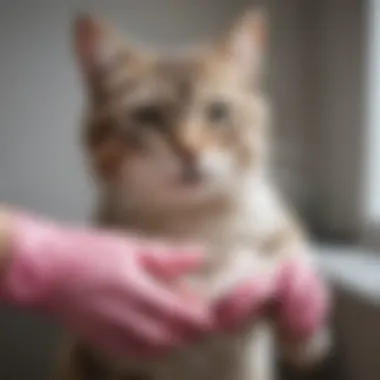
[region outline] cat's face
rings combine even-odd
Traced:
[[[184,55],[163,57],[147,54],[123,44],[107,26],[88,17],[80,17],[75,29],[76,49],[88,89],[90,104],[87,122],[86,139],[98,178],[107,185],[115,186],[133,201],[174,205],[189,204],[227,194],[234,190],[244,176],[263,165],[265,154],[265,110],[258,83],[263,49],[263,19],[259,13],[251,13],[243,18],[224,38],[209,46]]]

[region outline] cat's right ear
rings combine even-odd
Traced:
[[[242,14],[235,22],[221,39],[216,46],[217,50],[218,58],[236,68],[241,74],[247,78],[252,78],[257,81],[261,78],[263,71],[267,50],[268,38],[268,22],[266,13],[262,8],[254,7]]]
[[[88,14],[79,14],[75,19],[73,27],[74,31],[74,51],[79,64],[84,74],[88,74],[99,69],[101,69],[114,61],[122,53],[123,47],[116,32],[108,25],[102,21]]]

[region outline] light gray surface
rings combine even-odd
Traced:
[[[336,283],[349,291],[353,292],[362,298],[380,305],[380,257],[378,253],[370,251],[360,247],[328,245],[319,245],[317,248],[319,262],[324,273]]]

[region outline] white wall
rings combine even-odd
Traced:
[[[366,0],[352,0],[343,2],[339,0],[321,0],[317,2],[302,2],[303,24],[300,32],[303,36],[304,64],[308,69],[304,82],[304,94],[307,98],[306,107],[307,107],[305,144],[310,150],[306,152],[305,157],[310,153],[313,163],[310,167],[309,178],[318,202],[316,206],[319,220],[324,228],[340,234],[357,234],[362,224],[361,193],[363,189],[362,172],[364,124],[365,56],[366,41],[365,26]]]
[[[0,15],[0,67],[0,111],[1,117],[0,140],[0,196],[1,200],[18,204],[43,212],[60,215],[65,218],[80,216],[87,208],[87,189],[80,166],[81,162],[76,144],[77,119],[80,102],[80,94],[77,87],[70,54],[68,34],[68,13],[64,6],[47,2],[43,5],[37,6],[31,2],[15,3],[7,2]]]

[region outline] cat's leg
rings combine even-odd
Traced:
[[[240,380],[275,380],[275,374],[276,358],[274,341],[273,330],[269,324],[262,322],[260,322],[250,331],[242,335],[239,341],[243,351],[238,356],[238,365],[236,369],[236,375],[233,379]]]

